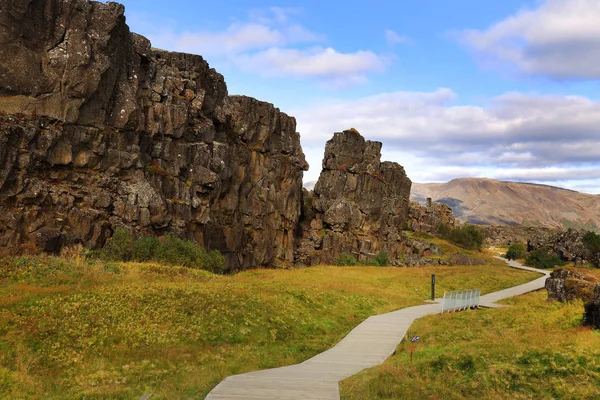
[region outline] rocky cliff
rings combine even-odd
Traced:
[[[297,250],[297,261],[307,265],[333,262],[340,253],[351,253],[360,261],[367,261],[381,251],[386,251],[392,260],[397,262],[402,259],[407,239],[402,231],[407,223],[411,183],[402,166],[392,162],[381,162],[381,143],[365,140],[354,128],[343,132],[335,133],[333,138],[327,142],[320,176],[313,192],[306,191],[302,227],[303,237]]]
[[[64,243],[81,241],[90,246],[101,246],[117,226],[126,226],[139,235],[173,232],[225,253],[229,270],[264,265],[279,260],[293,262],[296,231],[301,212],[303,171],[307,169],[294,120],[271,105],[250,98],[229,96],[224,79],[199,56],[154,50],[147,39],[128,31],[122,5],[81,0],[0,0],[0,247],[11,249],[30,246],[56,252]]]

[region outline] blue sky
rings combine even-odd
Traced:
[[[600,2],[596,0],[454,0],[348,1],[344,2],[257,0],[211,2],[126,0],[126,18],[132,30],[150,38],[156,48],[200,54],[225,77],[230,94],[244,94],[273,103],[283,111],[296,117],[304,151],[312,168],[305,174],[305,181],[317,180],[325,142],[337,131],[355,127],[368,139],[383,141],[384,158],[402,164],[414,182],[439,182],[461,177],[483,177],[550,184],[591,193],[600,193]]]

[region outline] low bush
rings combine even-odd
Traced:
[[[357,259],[352,255],[348,253],[343,253],[339,254],[335,261],[335,265],[340,266],[354,266],[358,264]]]
[[[117,228],[114,232],[111,238],[108,239],[103,249],[99,254],[101,259],[109,261],[112,260],[125,261],[129,261],[131,257],[132,238],[129,230],[124,228]]]
[[[443,224],[440,228],[440,235],[445,239],[463,248],[470,250],[476,250],[481,251],[483,243],[483,234],[473,225],[466,225],[453,228]]]
[[[388,266],[389,264],[389,255],[387,251],[383,250],[381,250],[372,261],[372,265],[375,266]]]
[[[557,254],[550,250],[542,248],[533,251],[526,257],[525,264],[531,267],[546,269],[552,268],[556,266],[564,266],[565,263]]]
[[[132,258],[137,261],[144,262],[150,261],[155,259],[155,250],[159,247],[160,243],[158,238],[153,236],[149,237],[144,237],[136,239],[133,244],[132,254]]]
[[[203,269],[215,273],[223,273],[225,265],[224,256],[216,250],[208,251],[192,241],[181,239],[171,234],[160,239],[156,237],[145,237],[132,239],[130,232],[123,228],[117,228],[102,250],[90,252],[90,258],[98,258],[105,261],[136,261],[140,262],[157,261],[173,265],[178,265],[190,268]]]
[[[515,243],[511,245],[510,246],[506,254],[506,256],[509,260],[513,260],[520,259],[524,257],[526,253],[526,248],[525,244],[521,243]]]
[[[582,240],[584,245],[590,254],[590,261],[596,268],[600,267],[600,235],[596,234],[595,232],[589,231],[584,236]]]

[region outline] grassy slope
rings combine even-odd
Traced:
[[[369,267],[319,267],[286,271],[280,270],[256,270],[229,276],[215,276],[205,272],[147,264],[74,264],[61,259],[18,258],[0,260],[0,398],[33,398],[56,399],[82,398],[91,399],[138,399],[143,393],[155,393],[155,399],[201,398],[225,376],[244,372],[299,362],[330,347],[367,316],[421,303],[429,295],[429,275],[436,272],[439,293],[445,290],[480,287],[487,292],[529,281],[537,275],[507,268],[501,264],[472,267],[385,268]]]
[[[373,368],[346,380],[341,385],[343,399],[549,399],[600,399],[600,332],[581,327],[582,304],[578,302],[571,304],[547,303],[545,290],[504,301],[511,307],[432,316],[416,321],[410,332],[421,336],[413,362],[409,363],[410,345],[404,342],[398,346],[398,353],[381,366]]]

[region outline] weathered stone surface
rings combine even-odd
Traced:
[[[496,225],[492,226],[478,226],[484,237],[484,243],[488,246],[504,246],[516,243],[521,243],[525,244],[529,242],[534,243],[546,243],[552,235],[558,232],[557,230],[548,228],[536,227],[512,226],[507,226]]]
[[[571,301],[577,298],[581,299],[585,302],[590,302],[594,300],[594,290],[598,281],[592,276],[576,271],[564,268],[560,268],[552,272],[545,285],[548,293],[548,300],[556,300],[562,302]]]
[[[294,120],[270,104],[240,96],[228,96],[224,79],[199,56],[154,50],[147,39],[128,31],[121,4],[75,0],[1,0],[0,5],[0,195],[0,247],[14,249],[30,244],[55,252],[66,242],[79,240],[90,246],[101,246],[117,226],[125,225],[141,234],[177,233],[224,253],[230,270],[294,260],[295,234],[301,211],[303,170],[307,169]]]
[[[434,234],[439,232],[440,227],[444,225],[449,226],[456,226],[458,222],[453,213],[451,207],[445,204],[436,202],[430,202],[426,205],[422,205],[412,200],[409,205],[408,220],[408,227],[414,232],[418,232]]]
[[[332,263],[340,253],[351,253],[360,261],[367,261],[381,251],[387,251],[393,264],[400,264],[407,246],[407,238],[401,230],[406,227],[411,182],[402,167],[396,163],[380,161],[382,143],[367,141],[356,130],[353,129],[334,134],[333,138],[327,142],[323,163],[323,169],[313,192],[305,191],[302,224],[303,237],[296,252],[296,262],[308,265],[323,263]]]
[[[580,264],[587,263],[590,259],[590,255],[582,240],[586,232],[582,230],[569,229],[565,231],[556,232],[548,236],[541,236],[532,238],[527,241],[528,246],[528,251],[544,248],[550,249],[560,256],[564,261],[571,261]]]

